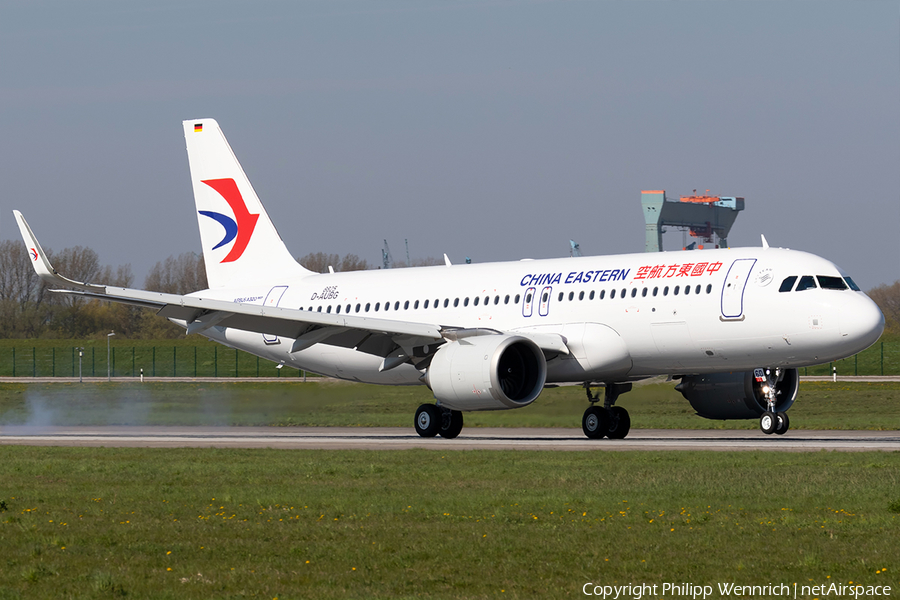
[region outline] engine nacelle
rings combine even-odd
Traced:
[[[520,336],[498,335],[483,335],[463,338],[443,345],[436,352],[426,372],[425,381],[443,407],[461,411],[495,410],[524,407],[534,401],[542,391],[546,378],[546,362],[542,351],[533,341]]]
[[[767,410],[767,403],[762,388],[764,384],[756,381],[753,371],[695,375],[685,376],[676,388],[688,400],[699,416],[710,419],[724,420],[757,418]],[[775,411],[786,411],[795,401],[799,387],[799,375],[797,369],[785,369],[781,380],[776,385]]]

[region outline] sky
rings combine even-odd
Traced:
[[[762,233],[771,245],[810,251],[838,263],[865,289],[900,280],[900,1],[865,2],[408,1],[105,1],[55,2],[11,0],[0,12],[0,239],[20,239],[10,211],[20,209],[45,247],[87,246],[97,251],[103,265],[131,264],[139,287],[153,264],[175,254],[201,251],[181,121],[210,116],[218,121],[287,246],[297,258],[311,252],[354,253],[378,266],[385,238],[396,260],[405,258],[405,239],[412,258],[440,257],[477,262],[568,256],[571,238],[585,255],[643,252],[645,239],[640,190],[665,189],[669,198],[698,191],[747,199],[729,237],[730,246],[759,246]],[[682,234],[670,231],[663,242],[667,251],[682,248]]]

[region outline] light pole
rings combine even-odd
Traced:
[[[108,376],[108,382],[111,381],[110,357],[110,338],[116,334],[114,332],[110,332],[107,336],[108,348],[107,364]]]
[[[82,360],[84,347],[78,347],[79,355],[79,383],[83,383],[82,374]]]

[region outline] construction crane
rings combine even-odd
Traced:
[[[569,240],[570,246],[570,257],[581,257],[582,255],[579,244],[572,240]]]
[[[682,196],[677,200],[667,200],[664,189],[652,191],[642,191],[642,206],[645,218],[646,230],[645,252],[663,251],[662,235],[668,225],[689,232],[691,236],[716,247],[727,247],[727,237],[739,212],[744,210],[744,197],[722,197],[706,195],[698,195]],[[688,244],[683,247],[688,250]]]
[[[382,250],[383,264],[383,268],[388,269],[392,268],[393,261],[389,247],[386,239],[384,239],[384,246]]]

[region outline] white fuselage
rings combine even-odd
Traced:
[[[762,366],[803,367],[847,357],[875,343],[883,328],[883,316],[875,304],[861,291],[815,287],[801,291],[778,291],[787,276],[843,277],[835,264],[809,253],[774,248],[741,248],[555,259],[322,274],[231,289],[207,290],[201,293],[206,298],[326,313],[355,315],[464,328],[486,328],[509,333],[524,332],[561,334],[571,353],[550,359],[547,365],[547,382],[620,381],[657,375],[740,371]],[[291,354],[291,340],[228,328],[211,328],[203,334],[217,341],[293,367],[345,379],[384,384],[418,384],[423,373],[409,363],[380,373],[381,358],[348,348],[319,344]]]

